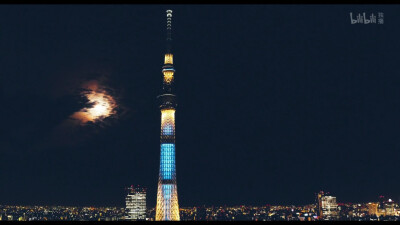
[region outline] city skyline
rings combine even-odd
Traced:
[[[316,194],[315,204],[302,205],[273,205],[253,206],[249,205],[227,206],[203,206],[183,207],[179,209],[180,220],[187,221],[299,221],[321,221],[325,220],[354,221],[400,221],[400,207],[398,203],[389,198],[382,196],[371,202],[347,203],[340,203],[336,202],[336,197],[328,194],[330,193],[321,191]],[[133,185],[127,189],[126,204],[126,208],[110,207],[106,207],[46,206],[14,206],[0,205],[0,220],[11,221],[55,221],[59,220],[70,221],[130,221],[141,220],[152,221],[157,220],[156,212],[155,208],[146,208],[146,189],[137,185]]]
[[[338,202],[368,202],[380,195],[388,196],[400,203],[398,171],[400,121],[399,78],[400,70],[397,61],[400,44],[398,5],[240,5],[0,5],[0,22],[3,69],[0,84],[3,106],[1,112],[2,134],[0,138],[0,205],[22,205],[125,206],[124,188],[134,183],[146,187],[147,208],[156,207],[158,179],[161,175],[160,152],[160,107],[156,97],[164,92],[160,81],[165,79],[160,71],[168,58],[165,54],[165,11],[170,8],[174,12],[173,57],[178,73],[175,90],[180,109],[167,120],[173,119],[174,147],[178,146],[174,161],[177,173],[179,207],[223,205],[292,205],[312,204],[313,195],[321,190],[332,192]],[[360,24],[353,21],[364,13],[385,16],[384,24]]]

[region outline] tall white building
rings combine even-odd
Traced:
[[[330,196],[322,196],[321,199],[321,205],[323,217],[323,219],[328,220],[333,220],[338,219],[339,216],[338,205],[336,201],[336,197]]]
[[[146,220],[146,189],[138,186],[134,186],[132,185],[131,187],[127,188],[128,192],[126,198],[126,215],[125,219],[128,220]]]
[[[391,199],[387,199],[389,200],[385,202],[384,205],[385,212],[386,216],[395,216],[396,214],[396,203]]]

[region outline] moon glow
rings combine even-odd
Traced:
[[[115,99],[107,92],[105,88],[100,85],[97,81],[89,81],[83,85],[84,90],[81,94],[87,98],[88,102],[87,106],[86,106],[79,111],[74,113],[70,118],[78,120],[83,124],[90,122],[96,123],[102,121],[102,120],[115,114],[116,112],[115,110],[117,106]]]

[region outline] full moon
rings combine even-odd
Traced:
[[[115,109],[117,105],[115,99],[96,81],[89,81],[83,85],[84,89],[86,90],[81,93],[88,99],[88,106],[83,108],[79,111],[74,113],[71,118],[79,120],[82,124],[86,124],[87,122],[91,122],[95,123],[100,121],[115,114]]]

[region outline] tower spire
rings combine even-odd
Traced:
[[[166,30],[167,36],[166,41],[167,39],[167,53],[170,53],[171,51],[172,45],[171,47],[172,37],[172,10],[166,10],[167,21],[167,25]]]

